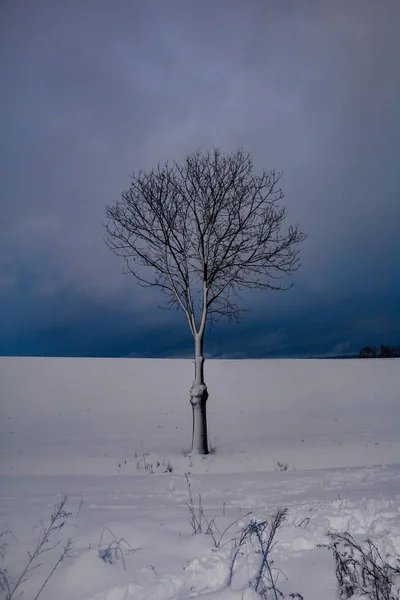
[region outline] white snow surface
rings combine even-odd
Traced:
[[[260,597],[247,585],[257,570],[260,558],[255,546],[247,545],[235,564],[231,588],[227,586],[235,539],[249,519],[266,520],[280,507],[288,507],[287,519],[278,531],[272,553],[274,574],[283,593],[300,592],[306,600],[335,600],[337,593],[332,554],[317,545],[327,542],[326,531],[349,532],[360,540],[368,538],[393,559],[400,556],[400,360],[290,360],[206,361],[206,378],[210,396],[208,402],[209,437],[215,452],[204,458],[189,455],[192,420],[189,396],[194,364],[187,360],[0,358],[0,531],[11,530],[3,564],[11,577],[20,573],[37,538],[41,520],[47,520],[55,503],[66,493],[73,517],[60,533],[61,539],[73,538],[73,553],[60,564],[41,594],[41,600],[183,600],[197,596],[215,600],[254,600]],[[193,535],[189,520],[187,474],[196,506],[200,495],[205,517],[215,520],[217,540],[228,525],[236,521],[216,549],[211,535]],[[24,586],[24,598],[33,598],[57,559],[61,546],[43,555],[43,565],[31,572]],[[98,553],[114,540],[138,549],[105,563]]]

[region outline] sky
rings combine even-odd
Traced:
[[[243,293],[242,305],[249,310],[239,325],[220,324],[206,334],[205,351],[208,357],[330,356],[356,353],[363,345],[400,344],[400,35],[400,3],[396,0],[122,0],[34,0],[3,0],[0,9],[0,54],[2,65],[0,104],[1,143],[0,148],[0,355],[189,357],[194,353],[190,332],[182,313],[159,310],[157,290],[142,290],[130,276],[122,275],[122,262],[104,245],[105,204],[114,203],[129,185],[131,173],[170,160],[181,161],[188,152],[218,147],[229,153],[240,147],[252,152],[256,170],[281,170],[289,222],[298,223],[309,236],[302,246],[301,263],[290,291]]]

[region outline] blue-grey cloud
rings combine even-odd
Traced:
[[[316,0],[282,2],[229,0],[124,2],[40,0],[31,3],[4,1],[1,10],[0,53],[4,60],[0,116],[2,139],[0,154],[2,214],[0,221],[0,333],[3,352],[113,354],[186,352],[187,334],[183,318],[158,311],[155,294],[138,288],[121,273],[122,265],[103,245],[104,205],[117,199],[134,169],[152,167],[158,160],[181,159],[188,151],[218,145],[229,151],[241,146],[253,150],[256,167],[284,170],[283,184],[290,217],[310,234],[303,251],[303,263],[292,292],[244,297],[244,303],[254,309],[247,328],[221,329],[220,337],[209,337],[217,353],[227,354],[223,338],[239,353],[246,344],[251,355],[273,346],[287,353],[324,352],[361,336],[392,338],[398,327],[400,224],[400,127],[398,108],[400,101],[399,38],[397,28],[400,12],[397,0],[322,3]],[[158,327],[167,333],[161,343],[154,333]],[[320,331],[340,332],[327,340]],[[381,310],[387,301],[392,303],[390,311]]]

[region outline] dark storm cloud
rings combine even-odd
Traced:
[[[269,348],[272,342],[302,351],[292,319],[299,318],[309,331],[302,350],[319,347],[320,326],[308,314],[317,307],[328,331],[344,330],[340,340],[331,344],[346,344],[360,321],[387,336],[388,320],[382,320],[382,307],[388,298],[395,304],[400,298],[399,245],[400,201],[400,82],[398,29],[400,6],[397,0],[313,1],[221,1],[69,2],[39,0],[29,3],[7,1],[2,4],[0,49],[3,65],[1,108],[1,152],[0,289],[3,348],[38,348],[58,348],[67,330],[66,353],[97,352],[116,354],[128,314],[136,315],[126,325],[132,329],[132,351],[157,353],[157,342],[144,340],[161,326],[175,334],[171,352],[187,343],[186,331],[179,342],[177,328],[186,326],[177,315],[157,311],[155,294],[141,290],[120,273],[122,264],[106,250],[101,237],[105,202],[113,202],[128,184],[132,169],[149,168],[159,161],[182,158],[189,150],[219,145],[227,151],[242,146],[253,151],[256,167],[284,170],[283,186],[291,220],[298,221],[310,235],[304,247],[302,268],[291,293],[250,296],[248,303],[257,310],[250,319],[270,337],[259,347]],[[242,347],[256,336],[250,325],[245,339],[233,328],[229,344],[240,338]],[[398,313],[394,307],[388,312],[393,334]],[[121,354],[129,353],[129,334],[120,345]],[[223,354],[225,334],[215,344]],[[168,353],[168,347],[160,343],[158,351]]]

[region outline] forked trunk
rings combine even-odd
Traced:
[[[195,379],[191,388],[190,393],[191,397],[190,401],[192,405],[193,417],[192,451],[203,455],[208,453],[207,419],[206,412],[206,404],[208,397],[208,392],[204,380],[204,367],[203,344],[204,334],[195,334]]]

